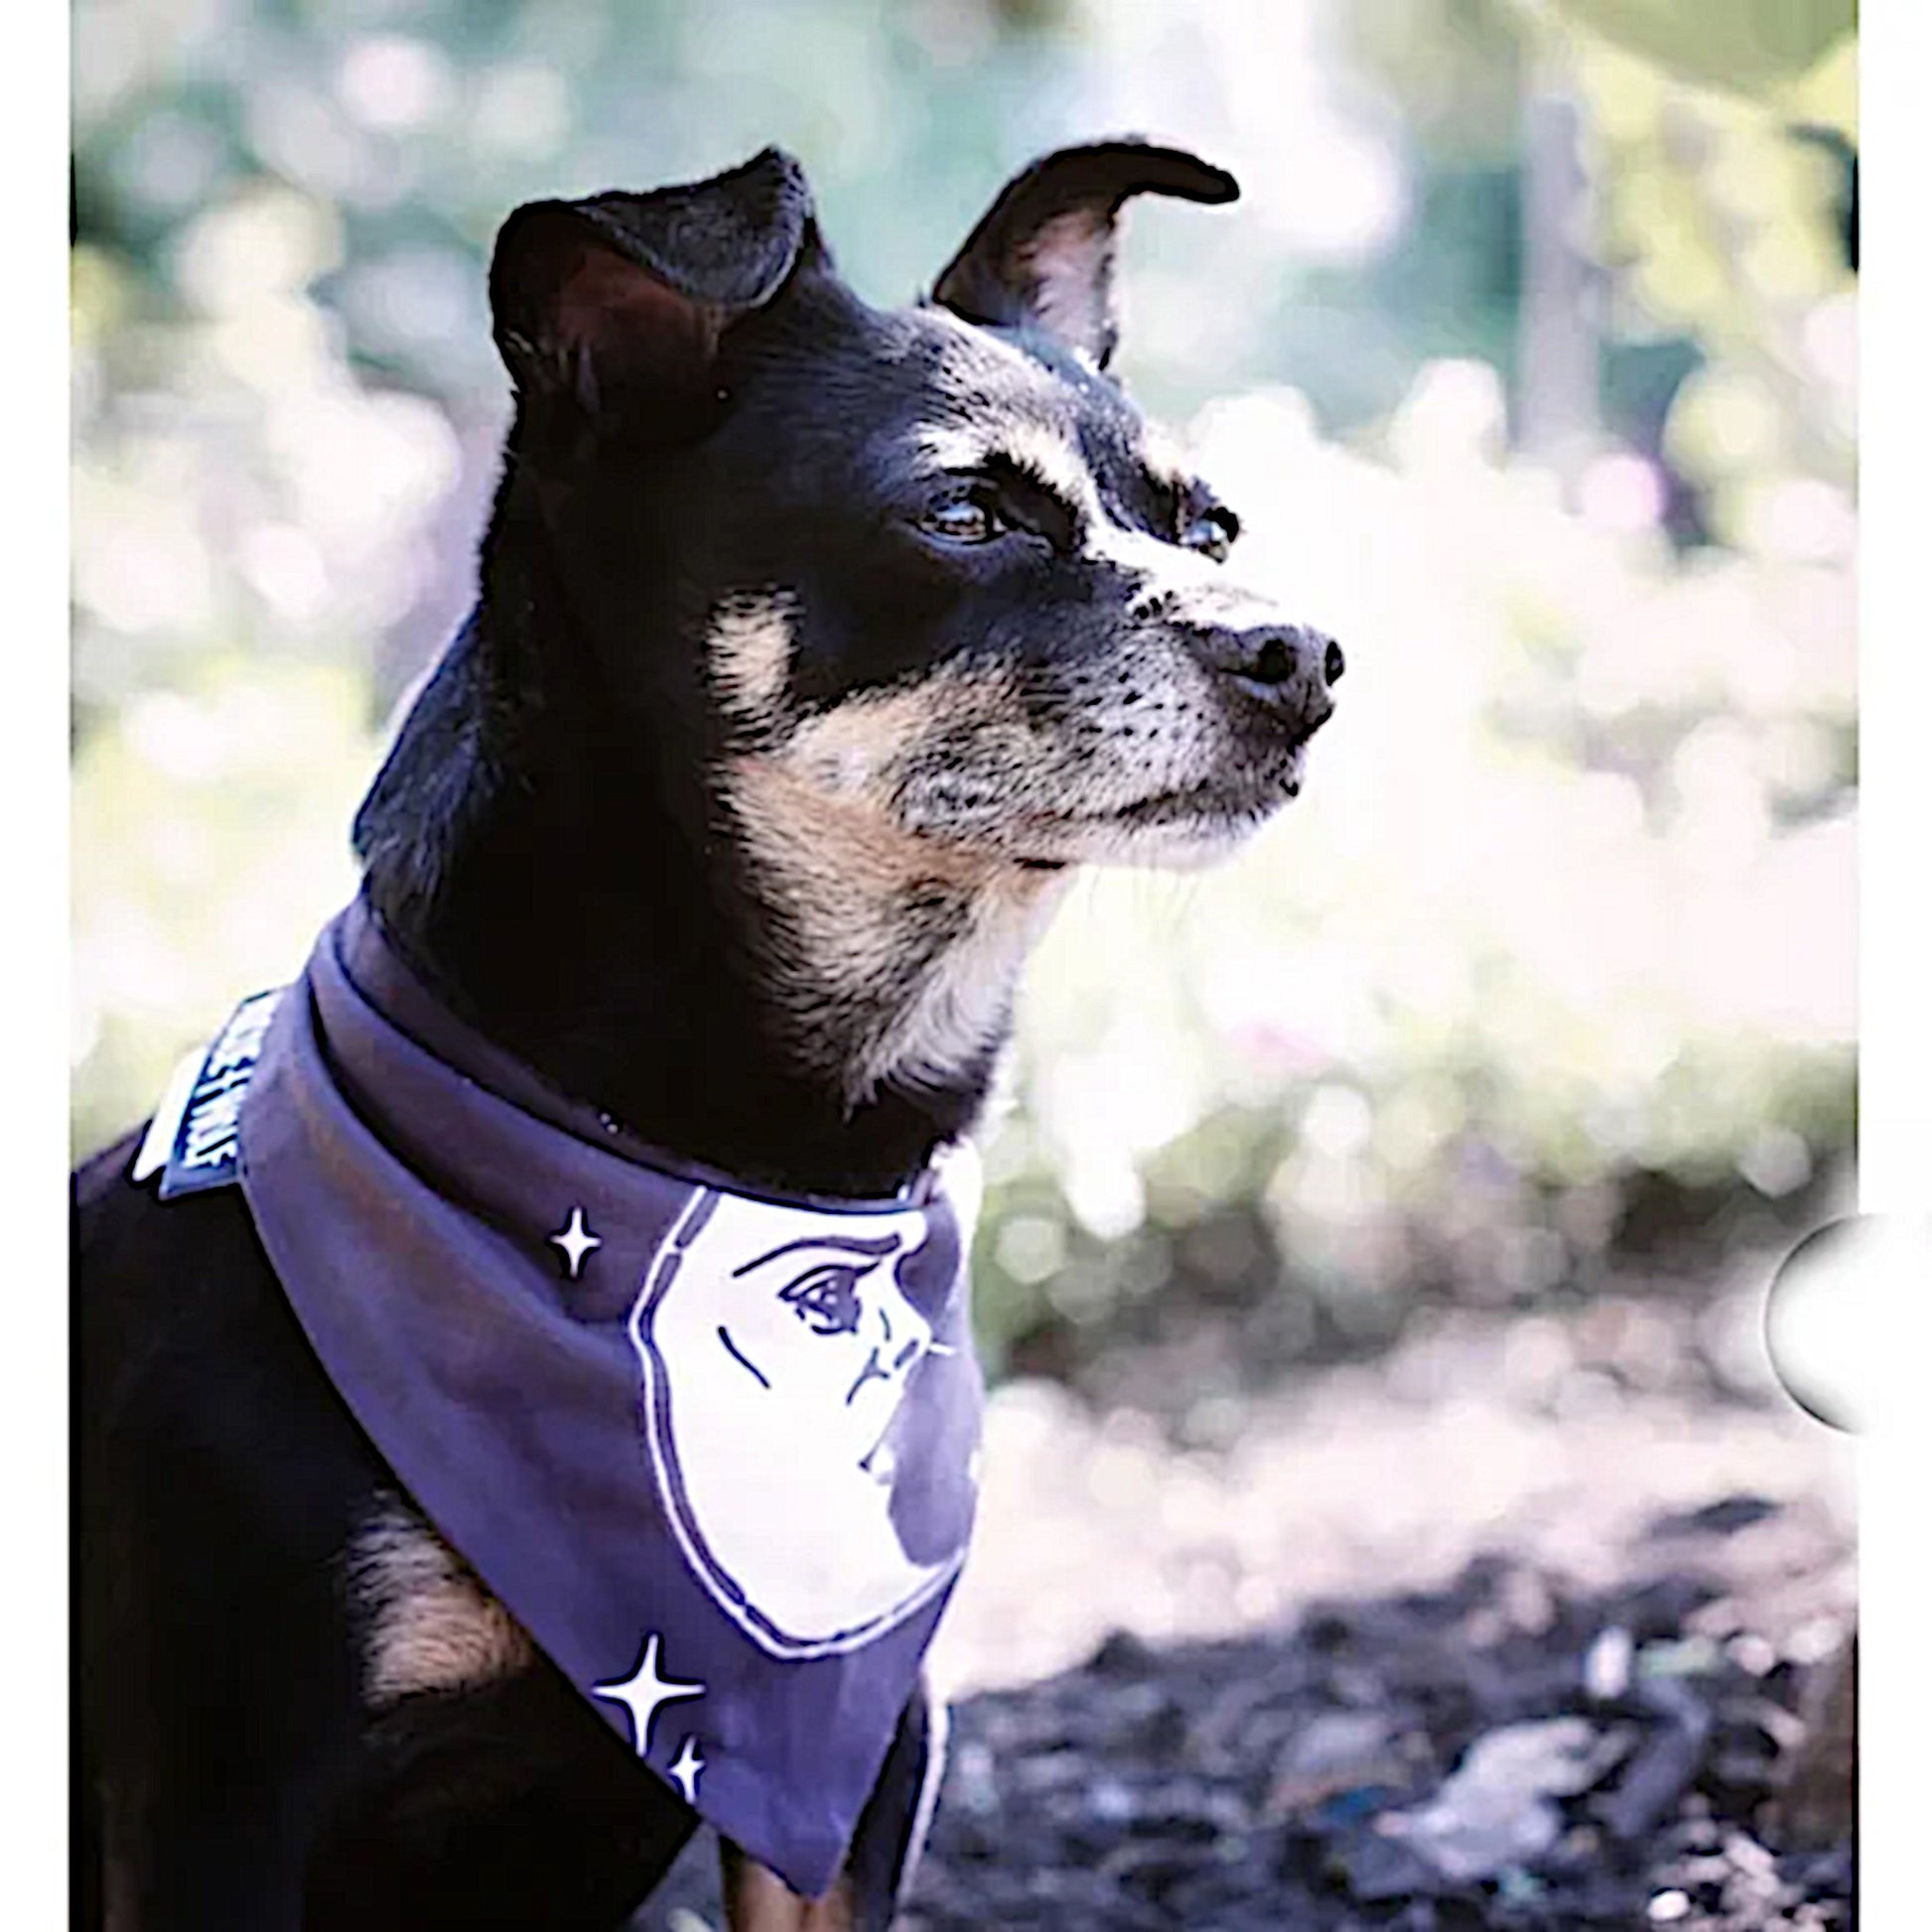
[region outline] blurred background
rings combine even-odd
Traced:
[[[403,693],[463,616],[507,406],[483,295],[492,231],[517,202],[702,176],[775,140],[803,158],[846,274],[882,305],[921,290],[1010,172],[1053,145],[1134,130],[1194,147],[1242,180],[1231,210],[1137,205],[1128,221],[1122,373],[1145,404],[1182,430],[1244,521],[1243,562],[1348,649],[1348,686],[1300,803],[1233,865],[1204,878],[1097,877],[1080,884],[1026,980],[1020,1050],[988,1155],[977,1307],[995,1394],[988,1496],[1000,1520],[949,1628],[959,1682],[1014,1680],[1069,1661],[1111,1623],[1156,1636],[1267,1619],[1310,1589],[1408,1577],[1499,1537],[1587,1568],[1632,1513],[1738,1484],[1800,1504],[1830,1488],[1825,1436],[1776,1395],[1757,1333],[1764,1282],[1795,1236],[1848,1205],[1854,1114],[1856,24],[1840,0],[74,0],[73,1148],[84,1153],[145,1115],[175,1060],[250,990],[288,978],[353,882],[345,831]],[[1817,1604],[1847,1600],[1842,1513],[1786,1567],[1810,1580],[1793,1640],[1823,1655]]]

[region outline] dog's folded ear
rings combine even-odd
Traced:
[[[1232,176],[1183,151],[1125,139],[1056,151],[1009,182],[935,284],[932,299],[970,322],[1004,327],[1031,326],[1066,342],[1104,368],[1111,356],[1118,335],[1112,285],[1119,210],[1128,199],[1149,192],[1211,205],[1233,201],[1240,191]]]
[[[714,364],[720,341],[730,326],[771,302],[803,258],[826,259],[816,234],[810,191],[795,159],[771,147],[742,166],[705,181],[642,194],[607,193],[583,200],[535,202],[515,209],[498,234],[488,277],[494,338],[522,401],[560,405],[585,426],[628,440],[670,443],[699,434],[715,414]]]

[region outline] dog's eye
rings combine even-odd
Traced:
[[[989,542],[1013,527],[1002,515],[990,490],[976,490],[966,494],[946,499],[927,509],[920,519],[920,527],[928,533],[957,544],[977,544]]]
[[[1182,547],[1203,553],[1218,562],[1225,560],[1239,529],[1238,521],[1232,512],[1218,505],[1196,514],[1184,523],[1178,539]]]

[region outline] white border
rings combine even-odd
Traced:
[[[65,1924],[69,1865],[69,1372],[66,1249],[68,932],[68,488],[67,169],[68,26],[65,8],[27,8],[8,20],[8,56],[0,82],[0,160],[7,189],[7,298],[0,306],[0,360],[8,375],[8,499],[5,516],[6,701],[0,708],[0,771],[8,835],[7,1100],[4,1110],[13,1312],[0,1404],[8,1564],[6,1652],[13,1661],[8,1720],[21,1769],[4,1810],[8,1857],[0,1858],[0,1924]]]
[[[1932,1196],[1927,1168],[1932,1161],[1932,932],[1926,881],[1932,878],[1932,588],[1926,583],[1932,420],[1925,370],[1926,258],[1922,241],[1924,143],[1911,93],[1923,88],[1932,48],[1923,8],[1874,9],[1877,51],[1863,61],[1868,119],[1877,128],[1877,161],[1863,160],[1862,187],[1868,246],[1862,293],[1863,607],[1860,705],[1862,829],[1861,933],[1860,1205],[1864,1212],[1921,1211]]]
[[[1870,7],[1862,23],[1862,313],[1861,1003],[1860,1188],[1865,1211],[1922,1211],[1932,1193],[1932,638],[1926,475],[1932,460],[1932,384],[1927,375],[1928,252],[1924,236],[1925,185],[1932,167],[1923,96],[1932,66],[1932,12],[1919,5]],[[1924,1531],[1926,1293],[1897,1297],[1871,1367],[1877,1431],[1861,1452],[1860,1917],[1876,1928],[1923,1921],[1922,1826],[1912,1817],[1932,1700],[1924,1665]]]

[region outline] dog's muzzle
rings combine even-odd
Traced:
[[[1331,689],[1342,677],[1346,663],[1340,646],[1332,638],[1304,625],[1274,624],[1240,628],[1213,626],[1189,631],[1188,643],[1202,662],[1269,715],[1274,724],[1301,743],[1327,721],[1334,708]]]

